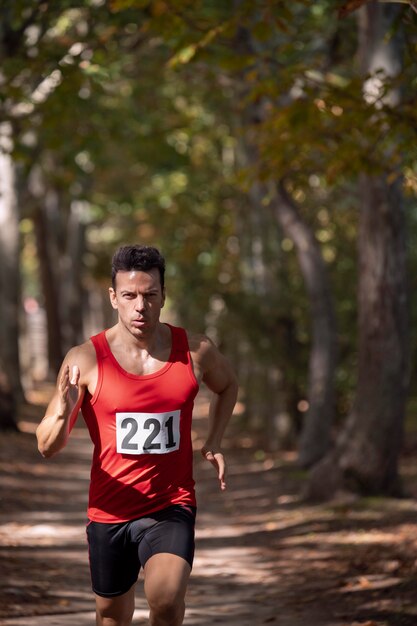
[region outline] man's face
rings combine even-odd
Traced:
[[[115,282],[115,289],[111,288],[109,290],[112,307],[118,311],[119,320],[129,331],[132,335],[139,339],[149,336],[156,328],[165,299],[165,294],[161,287],[159,270],[155,267],[148,271],[117,271]]]

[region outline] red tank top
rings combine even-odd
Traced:
[[[195,506],[195,497],[192,464],[191,422],[194,399],[198,391],[198,384],[193,372],[186,331],[169,325],[172,339],[171,353],[168,361],[162,368],[151,374],[139,376],[125,371],[112,354],[104,331],[90,338],[96,350],[98,365],[98,380],[94,395],[86,394],[81,409],[94,446],[89,497],[88,516],[90,520],[107,523],[123,522],[143,516],[174,504],[186,504]]]

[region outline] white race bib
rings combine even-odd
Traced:
[[[130,412],[116,413],[116,433],[117,453],[136,455],[143,454],[165,454],[179,449],[180,439],[180,431],[179,427],[180,415],[180,410],[161,413],[140,413]]]

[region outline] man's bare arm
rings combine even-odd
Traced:
[[[84,381],[80,381],[80,367],[85,367],[85,359],[81,347],[77,347],[70,350],[65,358],[58,375],[56,388],[53,396],[48,406],[44,417],[36,430],[39,452],[46,458],[53,456],[65,446],[69,437],[70,425],[77,415],[83,400],[86,388]]]
[[[206,338],[202,342],[199,352],[202,380],[213,393],[210,405],[208,435],[201,451],[203,455],[216,469],[222,490],[226,489],[225,475],[226,471],[226,465],[221,446],[222,439],[236,403],[238,390],[238,383],[232,367],[224,356],[218,350],[211,341]]]

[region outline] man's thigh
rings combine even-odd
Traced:
[[[92,586],[94,593],[105,598],[112,598],[126,594],[137,580],[140,567],[137,545],[129,543],[128,532],[129,524],[106,524],[91,522],[87,528],[87,532],[89,547],[89,556]]]
[[[168,553],[158,553],[149,558],[146,563],[144,569],[144,587],[146,598],[151,606],[179,604],[183,603],[191,571],[191,567],[187,561],[181,557]]]

